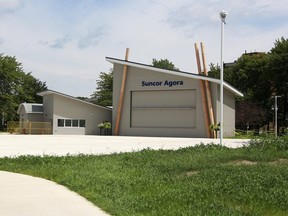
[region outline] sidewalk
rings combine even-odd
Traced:
[[[89,216],[102,216],[109,215],[88,201],[84,198],[62,186],[50,181],[43,179],[15,173],[0,171],[0,215],[7,216],[78,216],[82,215]]]

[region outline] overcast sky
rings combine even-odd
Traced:
[[[124,59],[125,49],[130,48],[129,60],[147,64],[151,64],[153,58],[160,59],[169,59],[181,70],[191,72],[197,72],[194,47],[195,42],[204,42],[207,62],[220,63],[220,42],[221,24],[219,14],[224,8],[228,13],[225,29],[225,38],[224,61],[228,62],[236,60],[244,52],[256,51],[267,52],[274,46],[275,40],[288,35],[288,0],[156,0],[4,0],[0,0],[0,52],[6,55],[15,56],[26,72],[32,72],[33,76],[47,84],[48,88],[57,91],[74,96],[90,96],[96,88],[96,80],[101,72],[107,72],[113,66],[104,60],[106,56]]]

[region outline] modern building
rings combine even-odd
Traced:
[[[200,81],[208,81],[211,89],[211,96],[215,122],[220,122],[220,80],[201,75],[186,72],[161,69],[148,65],[114,58],[106,57],[106,60],[114,65],[113,72],[113,113],[112,122],[114,134],[126,136],[156,136],[179,137],[207,137],[211,136],[207,132],[207,124],[205,124],[205,112],[203,108],[203,98],[201,94]],[[224,81],[224,128],[223,133],[224,137],[229,137],[234,135],[235,123],[235,96],[243,97],[243,94]],[[123,73],[124,67],[127,67],[127,73],[126,78],[123,82]],[[124,82],[125,88],[123,86]]]
[[[21,126],[21,122],[43,122],[51,124],[51,129],[50,134],[91,135],[100,135],[100,130],[97,125],[105,121],[112,122],[112,109],[104,107],[82,100],[78,99],[74,97],[51,90],[46,90],[37,94],[43,97],[43,104],[28,104],[24,103],[19,106],[18,112],[20,116],[20,128]],[[21,129],[20,133],[34,133],[29,128]]]

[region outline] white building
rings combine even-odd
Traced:
[[[104,107],[82,100],[76,98],[71,96],[54,91],[50,90],[46,90],[37,94],[43,97],[43,104],[26,104],[24,103],[19,106],[18,112],[20,116],[20,128],[21,126],[21,122],[46,122],[51,123],[51,134],[67,134],[96,135],[100,135],[100,129],[96,126],[100,123],[104,121],[112,122],[112,109]],[[39,109],[37,113],[33,112],[33,108],[38,107]],[[29,133],[29,128],[25,129],[25,133]],[[23,129],[21,132],[23,133]]]
[[[117,120],[119,123],[118,128],[118,134],[125,136],[155,136],[178,137],[210,137],[210,132],[209,125],[205,124],[205,112],[203,108],[203,97],[201,93],[200,81],[208,81],[210,86],[211,92],[212,107],[216,124],[220,121],[220,80],[205,76],[186,72],[169,70],[157,68],[149,65],[107,57],[106,60],[114,65],[113,72],[113,119],[112,123],[114,132],[117,125]],[[225,82],[224,85],[224,130],[223,136],[230,137],[234,135],[235,125],[235,96],[243,96],[241,92]],[[123,97],[121,113],[119,110],[119,105],[124,65],[127,69],[126,82]]]

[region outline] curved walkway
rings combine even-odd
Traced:
[[[0,215],[11,216],[78,216],[82,215],[89,216],[103,216],[107,214],[84,198],[62,186],[47,180],[35,177],[19,174],[2,171],[0,171]]]

